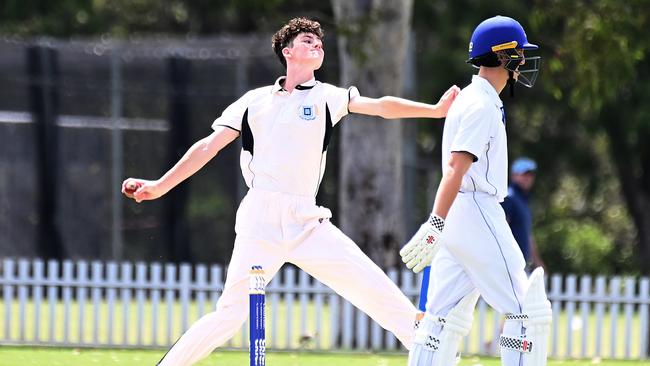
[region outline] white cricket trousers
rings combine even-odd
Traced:
[[[521,313],[523,300],[527,289],[527,276],[525,272],[525,260],[517,244],[507,223],[504,212],[496,197],[479,192],[459,193],[451,208],[446,220],[442,238],[442,247],[434,259],[431,267],[427,306],[427,313],[436,316],[446,316],[453,307],[466,295],[476,288],[487,303],[502,314],[508,313],[517,314]],[[509,350],[501,350],[502,364],[508,366],[519,366],[521,353]],[[522,334],[521,324],[515,322],[505,322],[504,334]]]
[[[413,325],[417,311],[413,304],[376,264],[367,257],[355,243],[329,222],[330,210],[316,205],[314,197],[299,196],[251,188],[238,209],[235,229],[237,234],[223,292],[217,304],[216,310],[202,317],[187,330],[160,361],[159,365],[170,366],[190,365],[209,355],[212,350],[229,340],[242,326],[248,315],[248,289],[250,268],[254,265],[263,265],[267,284],[285,262],[293,263],[358,307],[384,328],[392,332],[406,348],[410,348],[414,336]]]

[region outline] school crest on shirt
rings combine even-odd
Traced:
[[[307,121],[313,120],[317,117],[318,113],[318,109],[316,105],[301,105],[298,112],[300,118]]]

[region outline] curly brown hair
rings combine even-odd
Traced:
[[[292,43],[296,36],[301,33],[310,33],[315,35],[322,40],[324,34],[318,21],[313,20],[302,17],[292,19],[273,35],[272,40],[272,46],[275,53],[284,67],[286,68],[286,61],[282,53],[283,49],[288,46],[292,46]]]

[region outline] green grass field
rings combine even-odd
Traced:
[[[146,350],[109,350],[87,349],[37,348],[28,347],[0,347],[0,366],[102,366],[106,365],[137,366],[154,365],[164,353],[164,351]],[[406,354],[367,354],[283,353],[271,352],[267,357],[267,363],[271,366],[277,365],[288,366],[312,366],[344,364],[348,366],[402,366],[406,364]],[[215,353],[196,365],[203,366],[213,365],[226,366],[239,366],[248,364],[248,354],[244,352],[223,351]],[[586,366],[590,365],[609,366],[650,366],[650,361],[639,361],[597,360],[550,360],[547,366]],[[471,356],[462,358],[460,366],[500,366],[500,361],[495,358],[480,358]]]

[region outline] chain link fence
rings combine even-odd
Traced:
[[[245,191],[239,170],[239,142],[232,143],[205,169],[160,200],[139,205],[122,198],[118,186],[124,178],[131,176],[155,179],[171,167],[193,142],[210,133],[210,123],[231,103],[249,89],[271,83],[284,72],[271,51],[269,36],[247,36],[224,36],[207,39],[177,39],[165,37],[117,41],[112,39],[70,40],[40,39],[31,41],[10,36],[0,40],[0,81],[4,87],[0,89],[0,251],[5,256],[116,259],[228,262],[234,236],[233,226],[236,208]],[[332,56],[331,67],[319,71],[319,78],[336,84],[336,56]],[[335,206],[331,183],[325,183],[324,198],[330,206]]]

